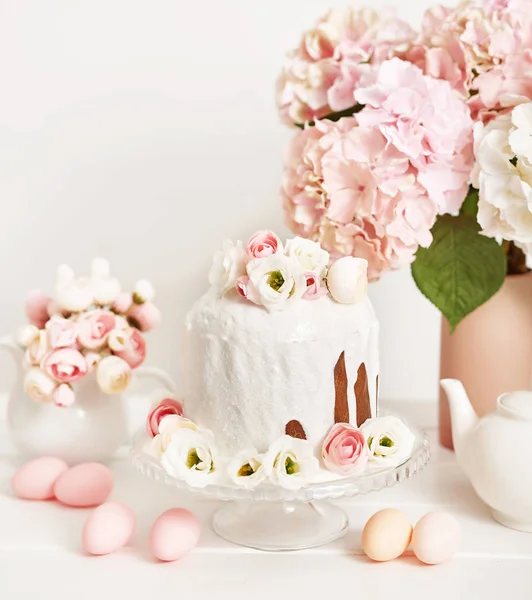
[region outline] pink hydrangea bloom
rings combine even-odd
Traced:
[[[297,133],[287,151],[282,189],[283,204],[288,224],[297,234],[317,240],[334,256],[353,255],[368,259],[370,280],[378,279],[383,272],[411,263],[419,245],[426,247],[432,242],[431,229],[438,214],[457,211],[464,200],[473,163],[472,142],[472,122],[465,104],[453,91],[449,83],[426,77],[416,66],[397,59],[383,62],[375,74],[364,78],[354,96],[367,106],[355,117],[340,119],[337,123],[322,121]]]
[[[397,18],[392,11],[345,6],[331,10],[319,20],[314,28],[304,33],[298,47],[288,55],[285,66],[278,81],[277,101],[282,119],[288,124],[301,123],[325,117],[331,113],[345,110],[354,106],[353,93],[362,75],[376,65],[394,56],[400,56],[407,52],[415,38],[414,30],[405,22]]]

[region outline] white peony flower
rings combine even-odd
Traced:
[[[136,304],[143,304],[147,302],[152,302],[155,297],[155,292],[154,288],[150,282],[146,280],[141,280],[136,283],[133,293],[133,299]]]
[[[127,362],[117,356],[109,356],[99,361],[97,365],[97,382],[102,391],[108,394],[119,394],[126,390],[130,383],[132,376],[132,372],[131,368]]]
[[[24,380],[24,388],[26,393],[34,400],[40,402],[48,402],[52,400],[52,396],[56,386],[56,382],[43,371],[40,368],[34,367],[27,371]]]
[[[252,290],[247,297],[252,301],[263,306],[270,311],[286,309],[286,303],[300,299],[306,291],[306,279],[303,270],[298,261],[281,254],[275,254],[264,258],[254,259],[247,264],[247,272]]]
[[[60,310],[70,312],[81,312],[87,309],[93,302],[93,291],[90,279],[84,278],[79,278],[72,281],[62,281],[57,284],[55,290],[55,295],[54,299],[55,303]]]
[[[215,253],[212,266],[209,275],[209,282],[218,293],[222,296],[228,291],[234,287],[238,278],[246,274],[246,253],[241,240],[235,244],[230,240],[226,240],[223,244],[222,249]]]
[[[228,473],[232,481],[239,486],[248,489],[253,489],[260,485],[269,476],[263,464],[264,456],[254,450],[246,450],[239,452],[236,456],[232,458],[228,465]]]
[[[529,261],[532,257],[532,102],[516,106],[510,113],[499,116],[485,126],[478,122],[475,128],[475,152],[476,162],[473,174],[473,185],[479,189],[478,220],[484,234],[499,241],[505,240],[514,242],[526,252]]]
[[[34,366],[38,366],[46,355],[51,349],[50,347],[48,334],[46,330],[39,330],[37,335],[29,345],[26,350],[25,359],[28,364]]]
[[[16,338],[18,344],[24,348],[26,348],[32,344],[36,339],[39,335],[39,328],[32,324],[28,324],[20,328],[18,332]]]
[[[212,432],[205,430],[200,431],[187,428],[181,428],[174,431],[169,444],[161,458],[161,465],[168,474],[187,483],[191,486],[201,488],[209,484],[210,475],[216,470],[216,454]]]
[[[365,421],[359,429],[366,439],[370,453],[370,461],[374,461],[393,465],[397,465],[406,460],[411,454],[415,440],[415,436],[405,424],[399,419],[393,416],[372,418]]]
[[[335,261],[331,266],[328,271],[326,280],[329,291],[334,299],[339,303],[350,304],[357,302],[367,294],[368,278],[367,280],[368,260],[350,256],[346,256]]]
[[[165,452],[169,445],[175,432],[180,429],[184,428],[194,431],[198,430],[197,426],[190,420],[182,416],[176,415],[167,415],[162,419],[158,425],[159,433],[150,441],[150,449],[152,454],[158,458]]]
[[[314,455],[312,448],[308,441],[285,435],[272,444],[263,458],[263,465],[271,482],[287,489],[296,490],[306,485],[314,479],[319,470],[319,461]]]
[[[287,241],[285,252],[288,256],[298,261],[304,271],[310,271],[316,273],[319,278],[323,278],[326,269],[329,263],[330,257],[329,253],[323,249],[319,243],[300,237],[296,237]]]

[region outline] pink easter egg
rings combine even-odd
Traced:
[[[135,518],[132,510],[128,507],[122,504],[115,502],[107,502],[97,507],[87,519],[83,528],[82,535],[82,543],[83,547],[87,553],[95,555],[103,555],[108,554],[126,545],[129,541],[133,533],[135,525]]]
[[[442,563],[450,559],[459,548],[461,537],[460,526],[458,522],[451,514],[444,512],[431,512],[423,516],[415,526],[413,531],[412,542],[412,548],[415,554],[420,561],[426,564],[433,565]]]
[[[113,476],[110,470],[105,466],[99,463],[83,463],[72,468],[62,474],[56,482],[54,488],[55,497],[63,504],[73,507],[88,507],[100,505],[106,500],[111,492],[113,485]]]
[[[152,551],[155,557],[162,561],[174,561],[182,558],[190,552],[197,544],[200,534],[201,527],[198,520],[194,514],[188,510],[183,508],[173,508],[160,515],[156,520],[152,528],[150,535],[150,542]]]
[[[21,498],[31,500],[48,500],[54,498],[54,485],[59,477],[68,470],[68,465],[62,460],[55,457],[45,456],[30,461],[24,464],[14,475],[11,480],[11,486],[15,494]]]

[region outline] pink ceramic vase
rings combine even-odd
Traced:
[[[440,378],[460,379],[464,385],[474,408],[480,417],[495,409],[496,399],[504,392],[530,389],[532,384],[532,272],[524,275],[509,275],[499,292],[460,323],[451,336],[447,320],[442,319]],[[444,392],[440,389],[440,420],[439,425],[440,441],[443,446],[453,449],[449,406]]]

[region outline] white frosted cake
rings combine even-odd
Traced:
[[[167,398],[157,400],[148,418],[148,450],[170,475],[196,488],[212,484],[235,485],[250,489],[263,485],[275,485],[294,490],[311,483],[361,474],[374,463],[380,468],[406,459],[415,439],[403,423],[394,417],[377,417],[379,361],[378,352],[378,323],[367,294],[367,260],[347,256],[334,262],[318,243],[297,237],[284,244],[272,231],[258,231],[245,245],[226,241],[215,257],[209,278],[211,289],[196,302],[187,317],[183,366],[183,399]]]

